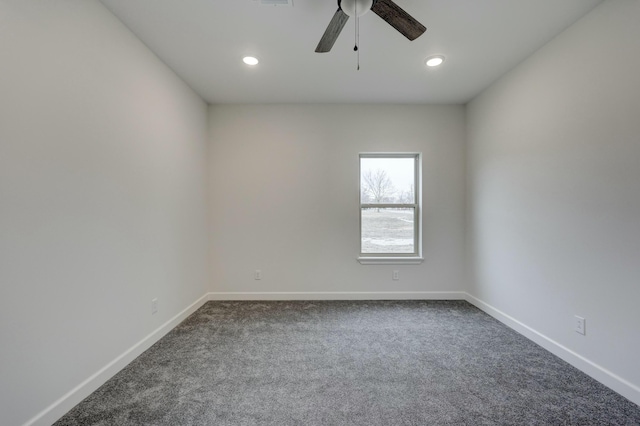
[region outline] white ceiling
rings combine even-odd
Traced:
[[[153,51],[209,103],[466,103],[497,79],[597,5],[602,0],[395,0],[395,2],[428,28],[426,32],[412,43],[371,11],[360,19],[360,71],[356,70],[354,18],[350,19],[330,53],[314,53],[315,47],[337,8],[337,0],[293,0],[293,7],[259,6],[259,0],[100,0]],[[446,55],[446,62],[437,69],[426,69],[423,59],[432,54]],[[241,58],[247,55],[257,56],[261,62],[254,68],[243,65]]]

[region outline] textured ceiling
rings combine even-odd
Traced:
[[[293,0],[293,7],[260,6],[258,0],[100,0],[153,51],[209,103],[466,103],[497,79],[597,5],[601,0],[396,0],[394,1],[427,27],[426,33],[411,43],[371,11],[360,18],[360,70],[356,70],[357,56],[353,50],[355,35],[354,18],[350,19],[330,53],[315,53],[314,49],[337,8],[335,0]],[[426,69],[424,59],[433,54],[446,55],[446,62],[437,69]],[[243,65],[241,58],[247,55],[257,56],[261,62],[253,68]]]

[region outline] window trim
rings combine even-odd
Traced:
[[[362,264],[421,264],[424,260],[422,253],[422,153],[418,152],[361,152],[358,156],[358,205],[359,231],[358,235],[359,239],[359,255],[356,259]],[[362,158],[410,158],[414,159],[414,203],[398,204],[378,204],[362,203],[362,197],[361,179],[362,173]],[[362,253],[362,210],[365,208],[409,208],[414,209],[414,243],[415,251],[412,253]]]

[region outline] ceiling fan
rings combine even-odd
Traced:
[[[358,18],[370,10],[371,10],[397,30],[410,40],[414,40],[426,31],[426,27],[420,23],[391,0],[338,0],[338,9],[331,20],[320,41],[316,48],[315,52],[322,53],[330,51],[346,23],[351,16]]]

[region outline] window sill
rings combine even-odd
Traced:
[[[424,261],[424,257],[358,257],[357,259],[360,264],[367,265],[395,264],[406,265],[415,265],[420,264]]]

